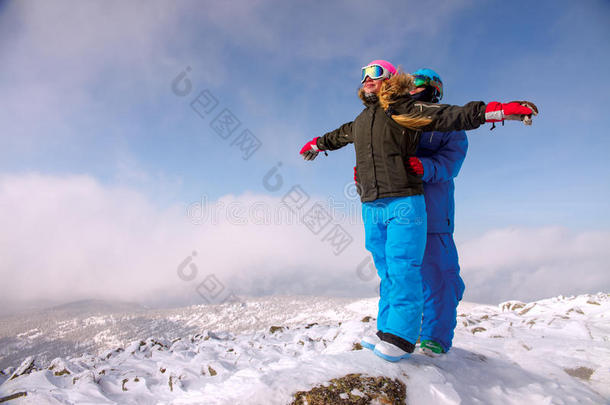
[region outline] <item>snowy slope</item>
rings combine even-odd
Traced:
[[[234,333],[263,329],[275,324],[298,325],[314,314],[318,321],[328,322],[349,319],[359,314],[345,308],[354,299],[307,297],[291,297],[274,296],[262,298],[249,298],[245,307],[240,305],[201,305],[160,310],[145,310],[134,305],[87,301],[74,303],[42,311],[0,318],[0,370],[20,363],[29,356],[35,356],[39,362],[47,363],[56,357],[76,356],[87,352],[94,353],[104,349],[111,349],[148,336],[170,340],[207,330],[222,330]]]
[[[432,358],[416,352],[411,358],[396,364],[384,362],[367,350],[357,350],[355,344],[363,334],[375,332],[375,321],[363,322],[363,318],[376,314],[376,299],[350,300],[292,297],[278,297],[248,301],[245,305],[227,304],[212,311],[196,307],[177,309],[172,323],[191,323],[199,332],[171,340],[157,335],[138,339],[126,345],[92,355],[56,359],[50,364],[42,364],[35,358],[28,359],[8,376],[0,387],[0,398],[25,391],[28,396],[16,398],[10,403],[59,404],[69,403],[130,404],[286,404],[291,402],[293,393],[350,373],[397,378],[406,384],[408,404],[610,404],[610,297],[606,294],[573,297],[559,297],[532,303],[507,302],[497,307],[465,303],[461,306],[454,348],[447,355]],[[212,321],[206,328],[204,318]]]

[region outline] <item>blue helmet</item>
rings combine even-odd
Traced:
[[[430,69],[424,68],[416,71],[411,74],[414,76],[414,82],[416,87],[431,87],[435,89],[434,97],[439,101],[442,99],[443,93],[443,84],[439,74]]]

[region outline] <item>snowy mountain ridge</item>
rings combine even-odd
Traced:
[[[75,333],[64,325],[95,333],[96,345],[86,343],[79,347],[112,347],[96,352],[56,357],[50,362],[39,356],[30,355],[16,368],[4,368],[0,375],[0,400],[13,398],[11,403],[60,404],[287,404],[294,400],[294,393],[328,385],[329,380],[351,374],[388,377],[405,385],[407,404],[610,404],[610,297],[606,293],[573,297],[557,297],[530,303],[511,301],[495,306],[464,303],[460,305],[454,346],[448,354],[433,359],[416,351],[411,358],[394,364],[380,359],[357,344],[363,335],[375,332],[376,299],[361,300],[307,297],[269,297],[216,306],[196,306],[171,310],[89,316],[67,320],[46,343],[55,342]],[[14,339],[10,350],[28,349],[24,342],[39,339],[39,348],[50,330],[40,327]],[[340,396],[342,403],[376,403],[356,388]],[[6,358],[8,346],[2,345],[2,355]],[[133,325],[127,332],[118,330],[127,325]],[[122,340],[132,334],[129,344]]]

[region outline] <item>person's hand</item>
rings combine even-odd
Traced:
[[[508,103],[504,103],[492,102],[486,105],[485,118],[486,122],[500,122],[506,120],[516,120],[523,121],[525,125],[532,125],[532,115],[538,115],[538,108],[534,103],[527,101],[513,101]]]
[[[409,157],[406,163],[406,168],[408,173],[416,175],[419,177],[423,177],[424,171],[423,165],[420,159],[416,157]]]
[[[357,169],[355,165],[354,168],[354,182],[357,183],[358,183],[357,178]]]
[[[314,160],[317,156],[320,150],[316,144],[318,137],[317,137],[305,144],[301,150],[300,153],[306,161],[307,160]]]

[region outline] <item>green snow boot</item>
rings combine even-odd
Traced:
[[[438,343],[432,340],[422,340],[420,344],[420,349],[423,353],[432,357],[435,357],[441,354],[445,353],[445,352],[442,346]]]

